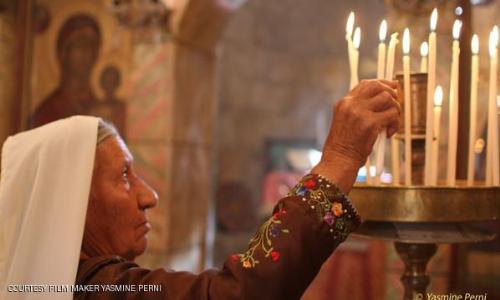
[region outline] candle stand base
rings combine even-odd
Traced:
[[[402,243],[396,242],[395,247],[397,252],[402,259],[405,265],[405,271],[401,278],[405,291],[403,299],[408,300],[424,299],[427,287],[430,282],[430,277],[425,273],[427,264],[431,258],[437,251],[437,244]]]
[[[371,239],[393,241],[397,252],[405,264],[405,270],[401,278],[404,289],[404,300],[426,299],[426,290],[431,278],[425,273],[427,264],[435,253],[439,244],[466,243],[475,243],[494,239],[497,235],[474,226],[479,222],[486,222],[497,221],[500,215],[500,187],[489,187],[479,186],[471,187],[459,186],[455,187],[391,186],[378,186],[356,185],[349,196],[365,222],[354,234],[359,237]]]

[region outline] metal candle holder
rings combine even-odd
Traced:
[[[500,187],[472,186],[465,186],[465,181],[457,181],[457,186],[422,186],[425,157],[426,108],[427,74],[423,73],[411,74],[412,148],[412,170],[413,186],[400,186],[356,184],[350,195],[355,205],[365,222],[355,234],[364,238],[393,241],[398,253],[405,264],[405,270],[401,278],[405,290],[403,299],[408,300],[425,298],[426,292],[430,279],[426,272],[426,265],[437,250],[437,244],[446,243],[471,243],[492,240],[497,236],[493,233],[478,229],[472,226],[474,222],[499,220],[500,212]],[[398,102],[405,106],[404,93],[400,89]],[[404,143],[403,135],[404,126],[395,137]],[[405,89],[402,75],[397,75],[396,79],[400,82],[400,88]]]

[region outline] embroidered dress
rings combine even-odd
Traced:
[[[360,218],[356,211],[349,200],[336,186],[321,175],[313,174],[309,174],[302,179],[291,191],[288,195],[289,198],[300,197],[300,201],[314,211],[320,224],[323,222],[328,228],[332,238],[339,244],[347,238],[348,234],[357,228],[361,222]],[[283,221],[286,217],[286,211],[283,200],[278,204],[273,215],[260,228],[260,229],[251,240],[249,244],[249,249],[243,254],[235,254],[230,257],[235,261],[240,261],[244,268],[249,268],[254,267],[260,262],[256,257],[256,252],[260,251],[265,258],[269,258],[275,262],[279,260],[281,256],[280,250],[274,247],[273,241],[280,237],[281,233],[290,234],[289,230],[283,227]],[[280,238],[293,238],[293,233],[292,235]]]
[[[115,256],[94,257],[80,261],[76,284],[85,284],[89,285],[112,284],[161,285],[161,291],[142,293],[75,293],[75,299],[222,299],[226,300],[233,299],[299,299],[318,272],[321,266],[339,244],[347,238],[348,234],[357,228],[362,221],[347,197],[332,183],[320,175],[311,174],[306,176],[290,191],[289,195],[278,202],[272,214],[251,239],[248,248],[244,253],[231,255],[225,263],[222,270],[210,270],[197,274],[170,271],[162,268],[151,270],[140,268],[137,264]]]

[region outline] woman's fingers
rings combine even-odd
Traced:
[[[398,132],[399,128],[395,127],[390,127],[392,128],[387,128],[387,137],[391,137],[396,133]]]
[[[397,94],[396,90],[397,86],[397,83],[385,80],[379,80],[373,79],[375,80],[363,80],[358,86],[358,90],[361,96],[369,98],[375,96],[384,91],[392,95],[392,97],[397,98]]]
[[[374,112],[381,112],[386,110],[392,107],[396,107],[401,114],[401,108],[399,104],[396,99],[392,97],[392,95],[385,91],[383,91],[374,97],[368,100],[366,104],[367,104],[368,109]]]
[[[392,80],[378,79],[380,82],[390,87],[395,90],[397,89],[399,83],[397,82],[399,81]]]
[[[377,122],[378,126],[382,131],[382,129],[387,128],[387,133],[389,137],[393,135],[399,129],[400,123],[400,109],[398,110],[397,106],[392,106],[392,107],[384,111],[377,113],[374,114],[375,121]]]

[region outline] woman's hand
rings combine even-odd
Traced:
[[[396,94],[397,82],[382,80],[363,80],[352,90],[336,104],[333,121],[327,139],[325,143],[321,160],[319,164],[313,168],[312,173],[321,174],[337,184],[344,193],[349,193],[357,175],[358,170],[365,162],[373,147],[378,135],[385,128],[389,137],[396,133],[399,127],[401,110]]]

